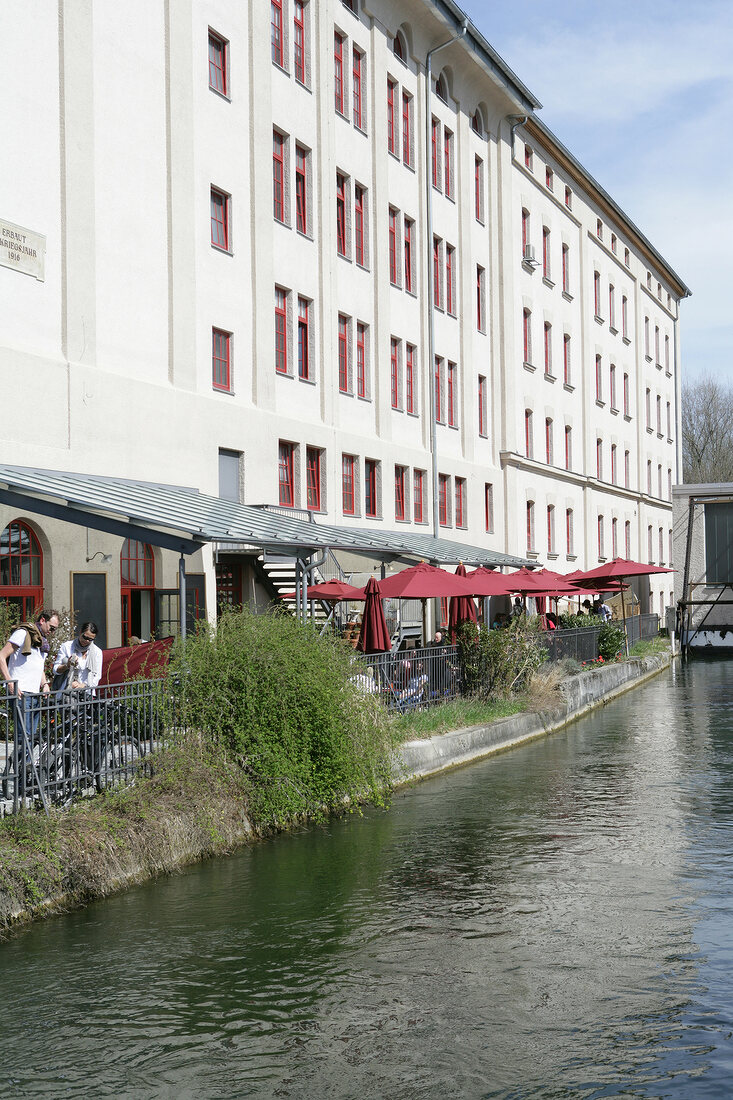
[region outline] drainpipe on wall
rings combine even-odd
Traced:
[[[432,115],[431,106],[432,84],[432,55],[464,37],[468,28],[468,19],[466,19],[459,33],[427,52],[425,63],[426,76],[425,93],[426,124],[425,122],[426,202],[428,269],[428,352],[427,361],[430,401],[430,440],[432,460],[431,464],[433,495],[433,531],[435,538],[439,537],[439,510],[436,412],[435,404],[434,299],[433,264],[432,169],[431,159],[432,137]]]

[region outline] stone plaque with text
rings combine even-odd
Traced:
[[[45,277],[45,259],[46,237],[28,229],[0,219],[0,266],[13,269],[42,281]]]

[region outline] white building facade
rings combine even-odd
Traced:
[[[7,170],[0,186],[0,299],[5,305],[0,347],[0,463],[190,486],[243,501],[312,511],[318,521],[375,530],[418,529],[544,563],[561,572],[594,566],[616,555],[667,564],[672,562],[671,486],[679,480],[679,304],[689,291],[648,241],[536,116],[540,104],[498,57],[450,0],[255,0],[239,5],[226,0],[129,0],[123,7],[104,0],[30,0],[0,9],[1,38],[16,55],[33,41],[33,81],[20,82],[9,65],[0,74]],[[176,556],[98,533],[84,543],[84,530],[0,503],[0,595],[72,607],[74,571],[103,575],[109,645],[157,628],[155,596],[176,586]],[[220,597],[256,599],[256,572],[231,553],[218,564]],[[190,564],[202,608],[217,606],[215,552],[204,548]],[[672,596],[666,579],[652,583],[650,610],[661,612]],[[431,93],[426,97],[427,51],[462,33],[457,41],[432,55]]]

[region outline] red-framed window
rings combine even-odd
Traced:
[[[622,296],[622,338],[628,339],[628,300],[626,296]]]
[[[670,366],[670,340],[669,335],[665,335],[664,340],[664,345],[665,351],[664,355],[665,361],[665,370],[668,375],[671,373]]]
[[[646,316],[644,322],[644,338],[645,354],[647,358],[651,359],[650,338],[650,320],[648,316]]]
[[[445,527],[449,526],[448,497],[450,486],[450,479],[449,475],[440,473],[438,476],[439,484],[439,525]]]
[[[545,440],[546,462],[549,465],[553,465],[554,459],[554,455],[553,422],[552,418],[548,417],[545,420]]]
[[[361,129],[363,128],[363,102],[362,97],[363,93],[362,82],[364,57],[361,51],[354,46],[352,60],[352,80],[353,102],[353,119],[354,125]]]
[[[480,110],[477,107],[471,118],[471,127],[474,133],[479,137],[483,137],[483,122]]]
[[[649,564],[653,564],[653,529],[652,525],[649,525],[647,530],[648,538],[648,560]]]
[[[43,572],[43,554],[39,540],[30,526],[21,520],[14,520],[0,533],[0,600],[15,610],[17,622],[31,620],[44,601]]]
[[[478,425],[479,435],[483,437],[487,436],[487,381],[485,376],[478,375]]]
[[[525,167],[531,171],[533,167],[533,152],[532,147],[525,143],[524,150],[524,161]]]
[[[273,211],[275,220],[285,222],[284,189],[285,168],[284,163],[284,154],[285,138],[277,131],[273,131]]]
[[[391,386],[391,406],[394,410],[399,408],[399,339],[392,337],[390,344]]]
[[[565,333],[563,339],[563,380],[566,385],[569,385],[571,381],[571,338],[569,334]]]
[[[412,97],[407,93],[403,91],[402,98],[402,154],[403,162],[407,167],[412,167]]]
[[[630,402],[630,396],[629,377],[628,373],[624,373],[623,380],[623,412],[625,416],[629,416]]]
[[[669,401],[666,404],[666,426],[667,436],[670,440],[672,436],[671,419],[671,405]]]
[[[342,510],[345,515],[355,515],[355,457],[352,455],[342,454]]]
[[[310,381],[310,330],[309,301],[302,297],[298,297],[298,378],[305,381]]]
[[[284,58],[283,43],[283,23],[282,0],[271,0],[271,47],[272,61],[282,67]]]
[[[415,396],[415,346],[407,343],[406,348],[405,380],[406,388],[406,412],[413,415],[416,411]]]
[[[522,256],[526,254],[527,247],[530,242],[530,212],[525,208],[523,208],[521,218],[522,240]]]
[[[652,464],[651,460],[647,460],[647,492],[651,497],[652,491]]]
[[[569,266],[569,246],[564,244],[562,246],[562,291],[569,294],[570,283]]]
[[[554,174],[552,169],[548,165],[546,168],[546,186],[548,190],[553,191],[554,189]]]
[[[397,242],[398,234],[398,227],[397,223],[398,215],[398,211],[392,207],[389,208],[389,263],[390,283],[398,286]]]
[[[603,478],[603,445],[601,437],[596,439],[596,456],[597,478],[602,481]]]
[[[344,111],[345,101],[343,73],[343,59],[344,37],[338,32],[334,32],[334,79],[335,107],[338,112],[343,115]]]
[[[444,191],[446,198],[453,199],[453,178],[454,174],[453,161],[453,133],[444,127],[444,141],[443,145],[444,151],[444,165],[445,187]]]
[[[397,136],[395,112],[395,98],[397,86],[396,82],[388,77],[387,80],[387,123],[388,151],[397,156]]]
[[[602,382],[602,358],[600,354],[597,354],[595,358],[595,394],[596,400],[601,401],[603,399],[602,395],[603,391]]]
[[[393,54],[402,61],[405,62],[405,48],[402,36],[399,31],[395,36],[392,43]]]
[[[626,560],[631,560],[631,522],[626,520],[624,526],[625,556]]]
[[[223,95],[228,96],[228,44],[226,40],[209,30],[208,39],[209,77],[209,87]]]
[[[485,270],[481,265],[477,265],[476,270],[476,324],[479,332],[484,332],[486,327],[485,316]]]
[[[570,425],[566,425],[564,430],[565,444],[565,467],[568,471],[572,469],[572,428]]]
[[[441,387],[442,360],[436,355],[434,370],[434,391],[435,397],[434,401],[435,409],[435,422],[442,422]]]
[[[523,354],[525,363],[531,366],[532,358],[531,322],[531,311],[527,308],[523,308]]]
[[[308,510],[321,511],[321,450],[313,447],[306,447],[306,471],[307,505]]]
[[[550,554],[555,553],[555,509],[553,505],[547,505],[547,539],[548,553]]]
[[[434,237],[433,242],[433,298],[435,308],[442,309],[441,283],[440,240],[438,237]]]
[[[446,261],[446,309],[448,314],[454,315],[456,311],[455,294],[455,248],[447,244],[445,249]]]
[[[544,371],[547,376],[552,376],[552,326],[550,322],[544,322]]]
[[[404,283],[405,289],[408,293],[412,293],[413,289],[413,240],[414,222],[405,216],[404,223]]]
[[[599,515],[597,520],[598,540],[598,555],[599,559],[604,558],[605,554],[604,525],[604,519],[603,515]]]
[[[373,459],[365,459],[364,473],[365,489],[365,515],[370,518],[378,518],[377,476],[378,462]]]
[[[454,485],[455,515],[455,526],[461,528],[466,526],[465,502],[466,488],[466,482],[464,478],[456,477]]]
[[[527,458],[533,459],[533,415],[531,410],[525,409],[524,417],[525,437],[525,454]]]
[[[484,493],[485,529],[486,533],[493,533],[494,529],[494,514],[493,491],[493,484],[485,482]]]
[[[366,354],[366,324],[358,321],[356,329],[356,355],[357,377],[357,396],[364,399],[367,395],[367,377]]]
[[[212,385],[214,389],[225,391],[231,391],[231,334],[223,330],[212,328]]]
[[[624,455],[624,484],[625,488],[630,488],[630,454],[629,450],[625,450]]]
[[[568,209],[572,209],[572,192],[570,187],[566,185],[565,190],[565,204]]]
[[[294,0],[294,65],[295,77],[301,84],[305,83],[306,72],[305,63],[305,5],[304,0]]]
[[[657,366],[661,366],[660,347],[660,330],[658,326],[655,326],[655,363]]]
[[[347,256],[346,225],[346,178],[342,173],[337,173],[336,182],[337,197],[336,202],[337,224],[337,250],[340,256]]]
[[[456,407],[455,402],[456,396],[455,392],[456,384],[457,367],[455,363],[449,362],[447,366],[447,378],[446,382],[447,396],[447,421],[449,426],[456,427]]]
[[[651,392],[649,388],[646,388],[645,395],[646,426],[647,429],[651,430]]]
[[[615,443],[611,445],[610,457],[611,455],[611,468],[610,475],[612,484],[617,484],[617,446]]]
[[[279,504],[288,507],[294,507],[294,458],[295,446],[292,442],[279,441],[279,450],[278,476],[279,480]]]
[[[424,515],[424,471],[416,469],[413,472],[413,509],[414,521],[422,524]]]
[[[284,374],[288,372],[287,316],[287,293],[281,288],[275,287],[275,358],[276,372]]]
[[[229,251],[229,195],[212,187],[210,195],[211,217],[211,245]]]
[[[349,391],[348,380],[348,318],[342,314],[338,314],[338,356],[339,378],[339,391],[345,393]]]
[[[615,288],[613,284],[609,284],[609,324],[611,328],[615,328]]]
[[[129,539],[124,541],[120,554],[120,577],[122,642],[126,643],[130,636],[151,637],[155,626],[153,593],[155,586],[155,574],[153,550],[151,546],[138,541]]]
[[[395,465],[395,521],[404,521],[406,517],[405,490],[406,486],[407,468],[400,465]]]
[[[296,226],[298,231],[303,234],[307,234],[308,228],[307,185],[307,152],[302,146],[296,145],[295,189],[296,193]]]
[[[365,263],[364,234],[365,218],[364,205],[365,207],[365,190],[360,186],[356,185],[354,189],[354,239],[355,259],[357,264],[363,267]]]
[[[662,435],[661,399],[661,397],[658,393],[656,396],[656,425],[657,435]]]
[[[611,233],[611,250],[615,255],[617,251],[617,237],[615,233]]]
[[[595,271],[594,274],[594,305],[595,315],[600,318],[601,316],[601,277],[599,272]]]
[[[566,551],[568,555],[572,555],[574,552],[574,522],[573,508],[568,508],[566,511]]]
[[[532,552],[535,550],[535,527],[534,502],[528,501],[526,505],[526,539],[527,551]]]
[[[474,184],[475,190],[475,219],[481,223],[484,221],[483,214],[483,159],[476,155],[475,160]]]
[[[542,251],[543,277],[547,279],[551,279],[551,264],[550,235],[550,229],[544,226],[542,236]]]
[[[439,148],[440,126],[439,120],[433,117],[431,132],[431,160],[432,182],[433,187],[440,189],[440,163]]]
[[[596,233],[598,240],[603,240],[603,224],[601,219],[597,219],[597,224]]]
[[[610,406],[613,410],[617,408],[616,400],[617,396],[616,379],[616,368],[615,364],[611,363],[609,369],[609,394]]]

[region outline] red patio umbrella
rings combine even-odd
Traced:
[[[451,596],[449,611],[448,630],[451,640],[455,645],[456,637],[456,632],[461,623],[466,621],[477,622],[477,613],[473,599],[469,596]],[[466,570],[464,564],[460,563],[454,575],[464,578],[466,577]]]
[[[334,602],[365,599],[364,590],[339,580],[335,579],[307,586],[307,599],[322,599]]]
[[[584,582],[595,582],[598,586],[598,590],[603,590],[606,583],[612,581],[621,581],[629,577],[672,572],[672,568],[653,565],[620,558],[616,558],[584,573],[580,579]],[[626,630],[624,598],[623,599],[623,587],[621,590],[624,627],[625,651],[628,657],[628,636]]]
[[[511,591],[507,583],[507,575],[480,566],[465,576],[471,587],[472,595],[479,597],[486,597],[498,595],[507,595]]]
[[[380,586],[381,595],[388,598],[411,599],[416,598],[423,600],[423,640],[426,641],[426,599],[433,598],[472,595],[471,587],[466,578],[457,576],[423,561],[414,566],[409,567],[381,581]]]
[[[384,614],[379,583],[374,578],[370,578],[364,590],[364,596],[365,602],[360,633],[356,648],[364,653],[386,652],[392,650],[391,642]]]

